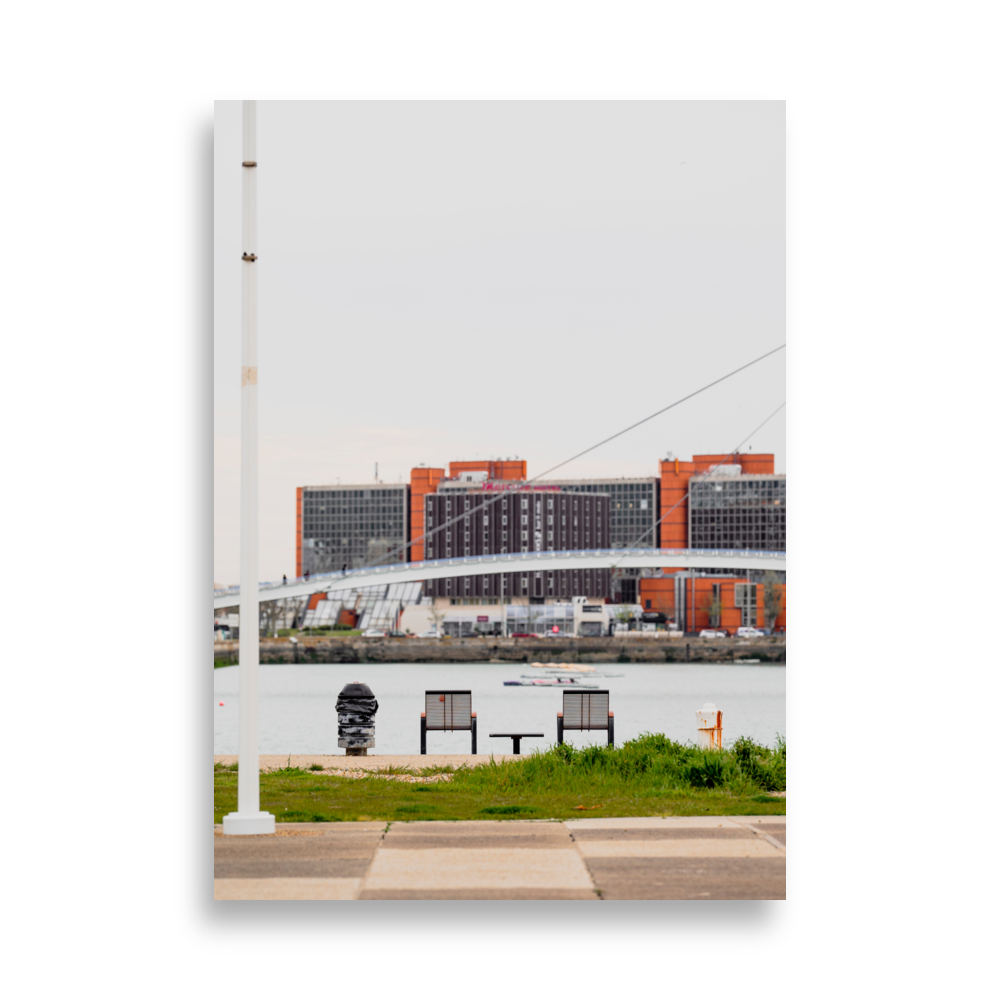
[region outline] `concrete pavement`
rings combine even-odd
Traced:
[[[740,817],[660,817],[588,819],[563,821],[383,822],[279,824],[275,835],[223,838],[220,826],[215,828],[215,899],[234,899],[781,899],[785,899],[785,816],[744,816]]]

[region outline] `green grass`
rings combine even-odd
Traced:
[[[565,745],[510,761],[496,762],[477,768],[459,768],[450,781],[418,784],[392,780],[388,775],[408,772],[403,768],[388,768],[359,779],[317,774],[305,768],[287,767],[261,774],[261,809],[274,813],[279,822],[329,822],[363,820],[455,820],[520,818],[557,819],[607,816],[785,814],[786,800],[765,793],[784,790],[786,749],[783,739],[772,749],[743,738],[722,751],[706,751],[673,742],[658,734],[646,734],[617,748],[594,746],[579,750]],[[215,771],[215,822],[236,808],[238,774],[217,765]],[[427,768],[420,771],[443,773],[441,768]]]

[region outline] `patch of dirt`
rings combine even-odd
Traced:
[[[264,834],[256,836],[277,836],[290,837],[301,836],[310,837],[323,836],[323,831],[286,830],[278,829],[272,834]],[[215,837],[221,837],[225,835],[222,830],[217,830],[213,832]]]

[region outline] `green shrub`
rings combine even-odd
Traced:
[[[731,747],[720,750],[703,750],[689,744],[676,743],[663,735],[646,733],[617,747],[594,745],[579,749],[565,743],[512,761],[492,761],[489,765],[455,774],[454,782],[487,794],[501,795],[542,790],[602,794],[620,793],[642,795],[650,789],[679,790],[694,788],[724,789],[738,795],[783,790],[785,786],[785,749],[782,739],[773,750],[743,737]]]
[[[685,776],[693,787],[716,788],[725,786],[727,774],[726,764],[720,752],[705,752],[701,760],[688,765]]]
[[[733,743],[732,751],[742,775],[754,784],[768,791],[777,791],[785,789],[785,776],[786,754],[784,740],[779,735],[776,748],[772,749],[756,743],[748,737],[741,737]]]

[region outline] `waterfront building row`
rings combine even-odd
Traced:
[[[772,454],[696,455],[688,462],[669,457],[659,462],[659,476],[541,481],[529,485],[526,461],[453,461],[448,468],[414,467],[409,483],[305,486],[296,490],[296,576],[385,563],[507,552],[636,547],[785,550],[786,476],[775,473]],[[579,597],[592,601],[632,603],[681,621],[688,631],[712,625],[760,624],[766,616],[754,589],[765,581],[741,578],[750,589],[740,590],[738,572],[707,575],[666,567],[661,570],[514,573],[427,581],[423,594],[437,602],[503,603],[523,599],[539,604],[564,602]],[[775,580],[768,581],[772,604]]]

